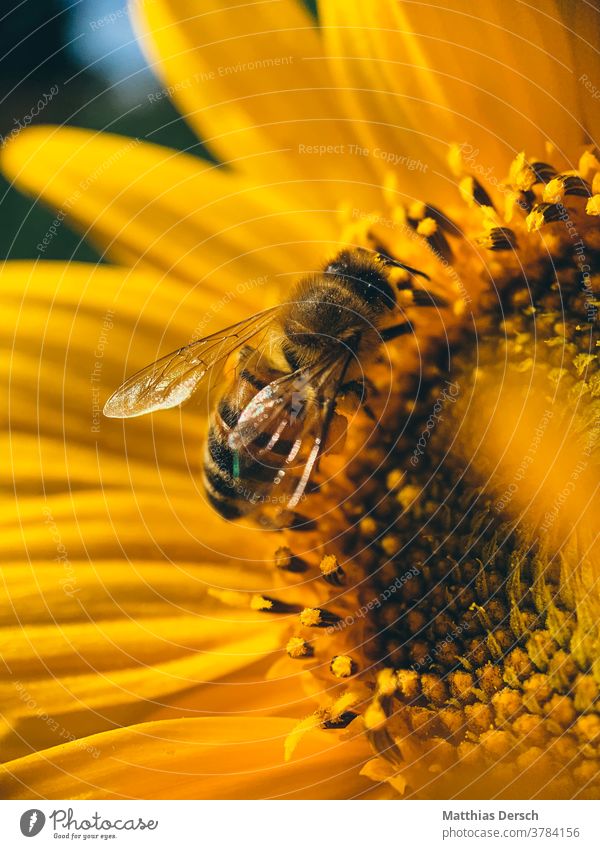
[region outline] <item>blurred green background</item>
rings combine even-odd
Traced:
[[[125,0],[11,0],[1,6],[0,14],[0,145],[21,128],[40,98],[48,102],[32,123],[65,124],[108,131],[167,145],[201,156],[207,154],[168,100],[151,102],[146,95],[160,87],[140,51],[131,27]],[[3,259],[35,258],[40,255],[36,246],[54,219],[55,213],[21,194],[0,177],[0,254]],[[43,259],[98,260],[99,256],[64,223],[44,254]]]

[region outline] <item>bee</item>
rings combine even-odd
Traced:
[[[234,377],[219,399],[210,420],[203,465],[203,483],[208,501],[221,516],[231,520],[264,511],[266,504],[276,505],[279,516],[293,517],[323,453],[330,450],[332,442],[341,440],[340,420],[347,421],[336,412],[339,399],[349,393],[357,394],[359,404],[373,417],[366,398],[367,382],[362,369],[383,343],[414,330],[398,305],[390,273],[393,266],[428,279],[427,275],[396,260],[381,251],[355,248],[342,250],[320,272],[302,277],[294,286],[289,300],[168,354],[129,378],[107,401],[103,411],[106,417],[128,418],[180,405],[200,388],[215,382],[234,353],[238,353]],[[444,306],[444,301],[425,289],[411,289],[414,304]],[[389,324],[400,311],[402,321]]]

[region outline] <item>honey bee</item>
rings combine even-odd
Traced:
[[[235,376],[217,404],[210,421],[203,466],[203,482],[208,501],[221,516],[231,520],[259,512],[267,504],[277,503],[279,515],[290,517],[303,497],[322,454],[330,449],[336,422],[345,418],[336,412],[339,399],[349,393],[357,394],[358,403],[372,416],[366,397],[367,382],[361,370],[382,343],[413,331],[412,325],[401,312],[390,277],[392,267],[400,267],[412,275],[428,276],[378,251],[357,248],[343,250],[318,273],[306,275],[297,282],[288,301],[170,353],[133,375],[106,401],[104,416],[124,419],[180,405],[201,387],[212,384],[232,355],[238,352]],[[412,289],[414,305],[445,305],[442,300],[425,289]],[[403,321],[389,324],[395,313],[400,313]]]

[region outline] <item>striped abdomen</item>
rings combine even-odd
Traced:
[[[268,433],[260,434],[245,452],[234,451],[229,447],[228,440],[231,430],[235,427],[242,412],[255,395],[270,382],[283,373],[263,366],[250,367],[246,365],[239,373],[232,388],[221,399],[212,419],[205,448],[203,472],[203,481],[209,503],[223,518],[234,519],[250,513],[271,500],[270,495],[278,468],[283,464],[291,446],[287,441],[278,443],[276,451],[263,451],[270,438]]]

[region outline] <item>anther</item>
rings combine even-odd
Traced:
[[[342,586],[345,580],[345,573],[338,561],[335,555],[325,555],[320,562],[320,569],[322,576],[326,582],[334,586]]]
[[[561,204],[545,203],[536,204],[526,219],[527,228],[530,232],[538,230],[545,224],[558,221],[565,212],[564,208]]]
[[[511,186],[520,191],[527,192],[539,181],[539,176],[531,165],[526,159],[525,153],[521,152],[515,158],[511,164],[509,170],[509,182]]]
[[[300,637],[295,636],[290,638],[286,646],[286,651],[290,658],[297,659],[307,658],[312,656],[314,652],[313,647],[307,641]]]
[[[600,216],[600,194],[596,194],[587,201],[586,208],[586,214],[593,216]]]
[[[419,235],[429,238],[433,236],[438,230],[437,222],[432,217],[425,217],[420,220],[416,226],[416,230]]]
[[[516,235],[510,228],[498,227],[494,227],[484,234],[477,238],[477,243],[488,250],[496,251],[513,250],[517,245]]]
[[[300,614],[300,624],[306,627],[328,627],[336,624],[340,621],[340,617],[333,613],[320,608],[305,608]]]
[[[547,183],[555,177],[557,173],[556,169],[551,165],[547,163],[538,161],[530,162],[530,166],[536,178],[536,183]]]
[[[594,152],[587,150],[582,153],[582,154],[579,160],[578,167],[578,171],[584,179],[589,179],[594,175],[600,171],[600,161]]]
[[[265,595],[256,594],[251,597],[250,606],[252,610],[273,613],[297,613],[300,608],[296,605],[289,604]]]
[[[337,655],[332,658],[330,665],[330,672],[337,678],[346,678],[352,676],[356,671],[356,664],[350,656],[346,655]]]
[[[558,204],[567,196],[591,197],[591,188],[589,184],[578,175],[563,175],[558,176],[546,184],[543,193],[543,200],[549,203]]]

